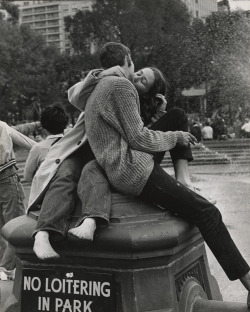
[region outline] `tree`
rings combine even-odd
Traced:
[[[1,4],[1,9],[5,10],[9,13],[11,17],[10,19],[13,23],[17,23],[19,18],[19,10],[17,6],[7,1],[2,1]]]
[[[249,50],[250,46],[250,21],[241,11],[235,12],[219,12],[208,17],[206,21],[206,37],[209,47],[209,52],[212,60],[209,66],[211,91],[209,95],[209,103],[212,109],[218,108],[223,114],[225,119],[232,123],[239,109],[248,110],[249,106],[250,91],[249,87],[250,83],[250,78],[249,74],[250,68]]]
[[[111,41],[121,42],[130,48],[136,65],[139,67],[144,66],[153,60],[157,52],[164,43],[168,37],[173,37],[175,33],[180,33],[189,23],[189,15],[185,6],[180,0],[119,0],[97,0],[92,11],[88,11],[84,12],[80,11],[74,16],[65,18],[66,28],[70,33],[70,38],[75,52],[79,55],[89,53],[90,49],[94,47],[98,49],[106,42]]]
[[[0,21],[0,56],[1,60],[0,67],[0,85],[1,115],[7,120],[10,113],[15,119],[38,118],[38,116],[27,116],[27,112],[32,111],[32,108],[49,105],[54,101],[58,99],[58,91],[59,85],[57,81],[57,73],[54,66],[54,62],[58,58],[59,54],[56,48],[47,46],[43,38],[25,26],[19,26],[6,21]]]

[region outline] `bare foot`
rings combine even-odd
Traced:
[[[73,228],[68,231],[68,233],[81,239],[93,241],[93,237],[96,229],[96,220],[93,218],[85,218],[83,222],[77,227]]]
[[[60,255],[56,253],[54,249],[52,247],[49,240],[49,233],[46,231],[39,231],[35,236],[35,240],[33,248],[33,250],[38,258],[42,260],[55,259],[60,257]]]

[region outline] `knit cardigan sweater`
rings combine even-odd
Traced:
[[[105,171],[111,184],[118,190],[124,193],[134,195],[139,195],[143,189],[154,167],[153,153],[169,150],[175,147],[178,137],[182,136],[181,132],[170,132],[153,131],[145,127],[140,116],[140,106],[138,94],[132,83],[124,77],[124,73],[122,70],[119,76],[109,76],[101,79],[89,97],[86,104],[85,115],[86,133],[91,147],[98,162]]]

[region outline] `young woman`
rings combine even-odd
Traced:
[[[134,85],[139,94],[141,109],[141,116],[145,126],[156,131],[188,131],[188,120],[187,116],[183,110],[178,108],[174,108],[166,111],[167,102],[165,98],[166,86],[166,82],[162,73],[157,68],[149,67],[138,71],[134,76]],[[106,178],[106,174],[98,164],[96,160],[91,161],[83,168],[81,177],[78,184],[78,195],[82,204],[82,215],[77,223],[75,228],[70,229],[68,233],[82,239],[93,240],[97,222],[103,223],[109,221],[111,205],[111,193],[109,183]],[[193,159],[190,146],[177,145],[170,152],[174,167],[176,180],[192,190],[198,191],[192,184],[188,170],[188,162]],[[165,154],[165,152],[155,154],[155,161],[160,164]]]

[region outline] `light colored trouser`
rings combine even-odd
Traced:
[[[0,230],[1,232],[3,226],[9,221],[15,218],[25,214],[24,199],[25,195],[19,178],[17,174],[12,175],[1,179],[1,174],[0,177]],[[13,247],[5,241],[0,232],[0,240],[1,251],[0,258],[0,266],[8,270],[13,270],[15,267],[15,251]]]

